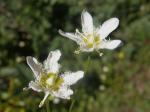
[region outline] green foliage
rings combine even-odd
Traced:
[[[23,87],[27,86],[28,82],[34,78],[31,71],[27,65],[25,59],[26,56],[30,55],[39,58],[42,62],[46,57],[50,50],[60,49],[62,52],[62,56],[60,62],[62,66],[62,72],[68,70],[74,71],[79,70],[84,70],[86,74],[83,80],[79,81],[79,83],[73,87],[75,92],[70,101],[62,100],[59,104],[55,104],[51,100],[49,104],[50,111],[57,112],[68,112],[71,106],[71,112],[148,112],[150,109],[150,101],[149,97],[150,91],[150,68],[149,58],[150,56],[150,30],[149,32],[150,24],[150,14],[149,16],[150,8],[150,2],[146,0],[71,0],[1,0],[0,3],[0,86],[0,112],[43,112],[47,110],[45,106],[41,109],[38,108],[38,104],[42,99],[44,94],[32,91],[22,91]],[[101,58],[97,53],[83,53],[76,56],[73,51],[77,49],[77,45],[72,41],[59,35],[58,33],[58,29],[62,29],[66,31],[74,32],[77,27],[81,30],[81,24],[80,15],[83,9],[88,10],[93,16],[95,26],[99,26],[104,21],[112,17],[118,17],[120,20],[120,25],[118,29],[112,33],[111,38],[115,38],[123,40],[123,45],[115,51],[103,50],[104,54]]]

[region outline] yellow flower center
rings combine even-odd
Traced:
[[[50,89],[56,91],[59,89],[60,85],[64,82],[63,78],[59,77],[58,75],[53,73],[49,73],[47,74],[43,73],[41,76],[39,81],[41,86],[45,88]]]
[[[101,44],[100,43],[101,41],[99,36],[95,34],[91,34],[87,35],[84,39],[83,37],[83,40],[88,48],[93,48],[95,43],[95,45]]]
[[[82,37],[84,42],[86,45],[86,47],[91,48],[95,47],[93,46],[96,45],[96,46],[100,44],[101,40],[99,35],[98,35],[96,31],[95,31],[92,33],[88,34],[80,33],[78,29],[76,29],[76,33]]]

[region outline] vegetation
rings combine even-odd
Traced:
[[[0,112],[47,112],[45,111],[54,112],[68,112],[69,110],[72,112],[148,112],[150,109],[150,80],[150,51],[150,14],[149,16],[150,9],[150,2],[146,0],[74,0],[0,0],[0,86]],[[62,56],[60,62],[62,66],[62,72],[68,70],[74,71],[81,70],[86,70],[85,77],[73,86],[74,93],[70,100],[62,100],[57,104],[49,98],[47,101],[47,107],[45,104],[42,108],[38,108],[38,104],[42,100],[44,93],[38,93],[31,90],[23,92],[23,87],[27,86],[29,81],[33,79],[33,75],[25,60],[26,56],[33,56],[43,61],[47,56],[50,50],[60,49],[62,52]],[[123,45],[114,51],[107,50],[103,50],[104,55],[101,57],[96,53],[82,53],[78,55],[74,54],[74,51],[77,47],[76,43],[58,34],[58,29],[62,29],[66,31],[74,32],[76,27],[81,28],[81,23],[80,16],[83,9],[88,10],[92,15],[94,19],[95,25],[99,25],[106,20],[112,17],[118,17],[120,20],[119,28],[110,35],[112,39],[118,39],[123,40]]]

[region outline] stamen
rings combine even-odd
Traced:
[[[79,47],[78,49],[73,52],[76,54],[80,54],[81,50]]]
[[[76,29],[76,33],[82,37],[83,38],[87,40],[87,38],[81,33],[80,33],[78,29]]]
[[[103,53],[97,50],[96,50],[100,57],[103,56]]]
[[[25,87],[24,86],[23,91],[26,91],[30,89],[31,88]]]
[[[103,56],[103,53],[99,53],[99,56]]]
[[[42,101],[40,102],[39,107],[40,109],[42,107],[45,101],[49,94],[49,92],[46,92],[44,97]]]

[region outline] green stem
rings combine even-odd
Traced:
[[[46,111],[49,112],[50,112],[49,100],[47,100],[46,103]]]
[[[71,112],[75,102],[75,100],[72,100],[69,110],[69,112]]]
[[[91,62],[91,59],[89,55],[86,62],[85,61],[85,66],[84,71],[87,72],[88,72],[89,67]]]

